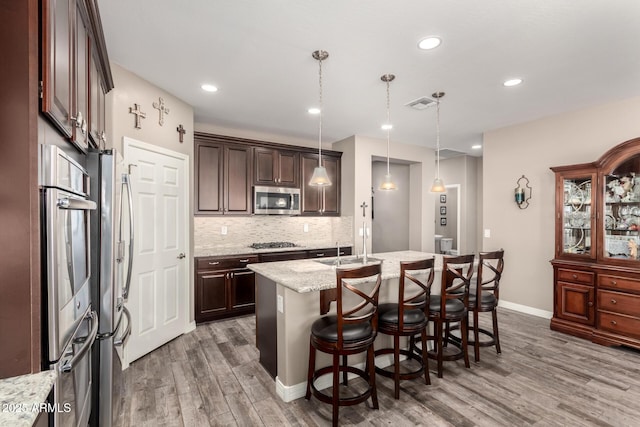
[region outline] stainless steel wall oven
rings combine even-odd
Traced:
[[[44,279],[43,292],[43,333],[45,337],[43,344],[43,364],[45,369],[54,369],[58,371],[58,378],[53,389],[53,422],[55,426],[86,426],[90,412],[91,369],[90,350],[98,330],[97,315],[91,308],[89,282],[91,273],[90,262],[90,212],[96,209],[96,203],[89,200],[89,180],[86,170],[56,146],[41,145],[39,175],[41,194],[41,217]]]

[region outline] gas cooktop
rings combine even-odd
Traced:
[[[282,248],[294,247],[298,246],[293,243],[289,242],[266,242],[262,243],[254,243],[250,245],[251,248],[256,249],[280,248]]]

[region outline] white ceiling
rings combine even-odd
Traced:
[[[386,138],[379,126],[386,121],[386,91],[380,76],[388,72],[397,75],[391,86],[392,141],[435,147],[435,108],[419,111],[403,106],[410,101],[440,91],[447,92],[441,103],[441,147],[481,156],[471,145],[482,142],[482,132],[640,94],[640,0],[627,0],[349,0],[99,0],[99,5],[110,59],[194,106],[196,122],[313,140],[317,140],[317,116],[308,115],[307,109],[318,104],[318,63],[310,56],[314,50],[325,49],[331,56],[323,63],[324,89],[323,142],[336,141],[355,134],[378,138]],[[417,49],[418,40],[429,35],[441,36],[443,44],[430,52]],[[523,77],[523,85],[505,89],[501,82],[510,77]],[[208,82],[220,88],[216,93],[204,93],[199,87]]]

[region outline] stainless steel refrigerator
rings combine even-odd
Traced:
[[[131,209],[131,193],[129,185],[129,177],[123,169],[121,156],[114,150],[104,150],[89,152],[87,167],[91,176],[91,192],[98,206],[91,221],[91,234],[92,240],[91,263],[93,271],[97,273],[91,276],[91,298],[98,315],[98,333],[92,356],[93,368],[92,412],[90,420],[90,426],[110,427],[114,425],[120,410],[120,406],[123,393],[121,350],[131,330],[131,317],[124,305],[130,282],[133,257],[133,213]]]

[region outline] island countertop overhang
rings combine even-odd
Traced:
[[[321,263],[314,259],[307,259],[264,263],[248,264],[247,268],[287,288],[299,293],[314,292],[336,288],[336,277],[335,270],[332,266]],[[442,255],[417,251],[398,251],[372,254],[371,257],[383,260],[381,278],[386,280],[400,277],[400,261],[415,261],[435,257],[435,271],[442,271]]]

